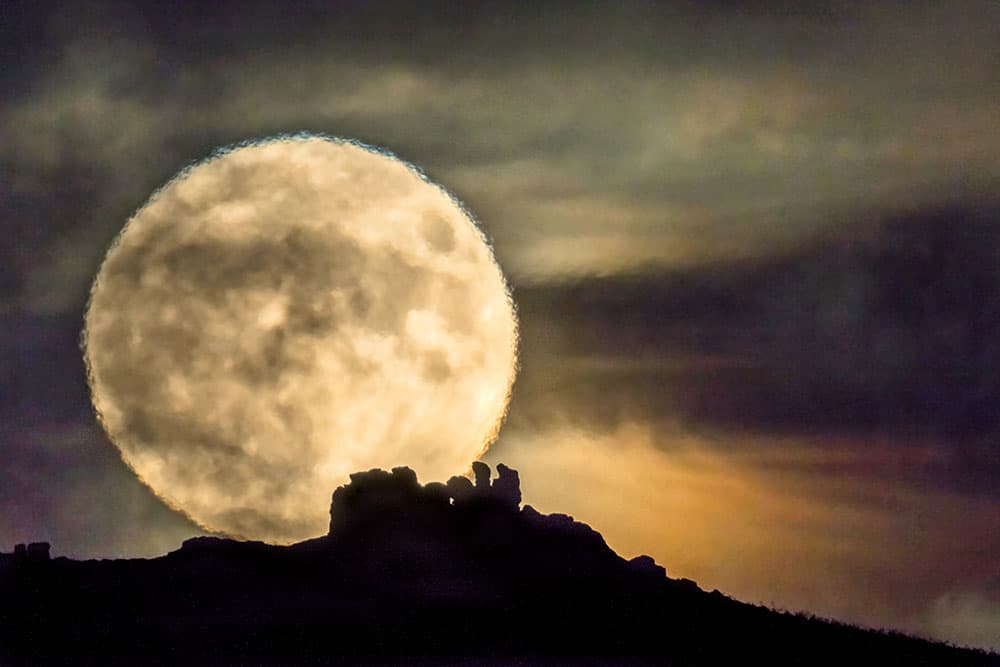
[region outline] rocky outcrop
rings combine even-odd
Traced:
[[[665,568],[657,564],[653,558],[647,555],[640,555],[629,560],[628,564],[631,569],[636,572],[661,578],[666,576],[666,572]]]
[[[13,553],[0,553],[0,562],[16,564],[31,563],[40,563],[50,561],[50,544],[46,542],[35,542],[27,544],[21,543],[15,545]]]
[[[350,475],[350,483],[335,490],[331,500],[330,534],[345,529],[360,517],[369,518],[377,515],[387,519],[392,517],[416,519],[445,511],[451,506],[461,506],[471,502],[494,503],[515,511],[519,509],[521,500],[520,481],[517,471],[503,464],[497,466],[498,477],[490,484],[491,472],[488,465],[478,461],[473,463],[472,468],[476,481],[474,485],[467,477],[454,476],[445,484],[434,482],[421,486],[414,471],[407,467],[395,467],[391,472],[375,469]]]
[[[475,493],[475,489],[472,483],[468,478],[460,476],[453,476],[448,481],[446,487],[450,496],[454,502],[459,503],[464,501],[469,498],[473,497]]]
[[[418,513],[430,510],[440,510],[449,503],[449,495],[441,493],[440,486],[422,487],[418,482],[415,472],[407,467],[396,467],[390,472],[378,469],[351,474],[349,484],[336,489],[332,496],[330,512],[331,516],[330,532],[334,533],[361,519]]]
[[[36,562],[48,561],[50,558],[50,544],[46,542],[36,542],[27,544],[26,554],[29,561]]]
[[[492,487],[493,495],[503,502],[516,508],[520,505],[521,501],[520,481],[519,476],[517,471],[501,463],[497,465],[498,478],[493,482]]]
[[[490,488],[490,481],[491,473],[488,465],[480,461],[472,462],[472,468],[475,479],[475,485],[476,489],[482,492]]]
[[[50,545],[46,542],[37,542],[27,544],[21,543],[15,545],[13,552],[0,552],[0,573],[9,569],[13,570],[26,568],[31,569],[46,565],[50,562]]]

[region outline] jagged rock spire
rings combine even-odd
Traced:
[[[472,463],[472,467],[475,478],[475,486],[478,491],[482,492],[488,490],[490,486],[491,471],[488,465],[480,461],[476,461]]]
[[[492,484],[493,495],[510,505],[518,507],[521,501],[521,496],[519,475],[517,471],[501,463],[497,467],[498,478]]]

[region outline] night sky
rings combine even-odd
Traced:
[[[53,3],[0,1],[0,542],[0,551],[22,541],[49,540],[56,554],[82,557],[153,556],[173,549],[200,529],[157,499],[125,466],[93,417],[79,343],[88,290],[112,238],[158,186],[217,147],[277,133],[308,131],[348,137],[390,149],[451,190],[479,218],[512,285],[521,325],[521,367],[505,428],[485,459],[520,469],[526,503],[588,521],[623,555],[652,554],[672,576],[688,577],[743,600],[1000,649],[1000,58],[1000,2],[740,2],[484,4],[302,2],[280,9],[257,2],[214,2],[182,10],[172,3]]]

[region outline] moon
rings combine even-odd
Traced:
[[[221,151],[178,174],[133,215],[110,248],[93,283],[84,325],[83,346],[94,410],[127,465],[163,500],[212,532],[276,543],[290,543],[327,532],[330,493],[354,471],[408,465],[423,479],[440,480],[465,472],[495,439],[506,410],[517,367],[517,320],[508,285],[481,230],[460,202],[410,164],[357,142],[315,135],[281,136]]]

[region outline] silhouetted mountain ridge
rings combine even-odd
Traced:
[[[544,515],[521,503],[518,473],[502,464],[492,485],[488,466],[474,465],[475,484],[463,477],[422,485],[408,467],[357,473],[332,495],[330,534],[286,547],[214,537],[195,537],[163,557],[147,560],[77,561],[49,558],[47,545],[37,544],[0,558],[0,635],[2,664],[604,664],[708,665],[751,661],[766,664],[841,664],[848,660],[900,664],[999,665],[998,656],[771,611],[700,590],[693,581],[672,579],[647,555],[626,561],[609,548],[599,533],[563,514]]]

